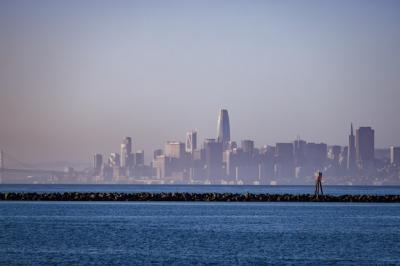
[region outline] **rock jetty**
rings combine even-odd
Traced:
[[[53,193],[0,193],[0,201],[88,201],[181,201],[194,202],[192,201],[213,202],[365,202],[396,203],[400,203],[400,195],[342,195],[338,196],[330,195],[325,195],[317,197],[310,194],[303,194],[299,195],[291,194],[253,194],[247,193],[243,194],[225,193],[155,193],[143,192],[139,193],[97,192],[75,192]]]

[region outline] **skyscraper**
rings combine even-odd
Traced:
[[[157,149],[153,151],[153,159],[156,159],[158,156],[163,155],[163,150],[161,149]]]
[[[112,167],[120,167],[120,154],[116,153],[111,153],[108,160],[108,164]]]
[[[254,141],[250,140],[242,140],[241,143],[241,147],[244,153],[247,153],[252,154],[254,150]]]
[[[95,154],[94,157],[93,167],[96,175],[99,175],[101,171],[101,169],[103,162],[103,156],[100,154]]]
[[[132,165],[127,165],[128,158],[132,152],[132,141],[130,137],[126,137],[121,145],[121,154],[120,152],[121,158],[121,167],[128,167]]]
[[[307,164],[312,174],[316,171],[320,171],[323,169],[327,159],[327,144],[323,143],[313,143],[311,142],[306,144],[305,154],[306,156]]]
[[[334,163],[338,164],[339,162],[341,150],[341,146],[337,145],[333,145],[328,148],[328,158],[334,162]]]
[[[374,130],[370,127],[360,127],[356,132],[356,151],[357,161],[361,162],[362,163],[368,163],[373,161],[375,157],[374,152],[375,147],[374,146]]]
[[[197,132],[195,131],[189,131],[191,132],[187,132],[186,137],[186,152],[191,153],[195,150],[197,149]]]
[[[293,143],[276,143],[276,173],[275,173],[278,178],[284,177],[285,178],[290,178],[294,177],[294,147]]]
[[[143,166],[145,162],[144,159],[144,152],[143,150],[140,150],[136,151],[134,158],[135,164],[134,162],[135,166]]]
[[[180,159],[184,158],[185,154],[185,144],[181,142],[175,141],[168,141],[165,145],[165,155],[169,157]]]
[[[306,149],[306,145],[307,145],[306,141],[302,140],[299,137],[298,139],[294,141],[294,146],[293,144],[294,150],[295,167],[296,166],[304,166],[306,162],[306,155],[305,157]]]
[[[223,143],[224,145],[224,147],[229,143],[230,139],[230,124],[229,120],[228,111],[225,109],[221,109],[218,117],[217,134],[217,141]]]
[[[220,142],[215,141],[215,139],[207,139],[204,141],[205,159],[205,164],[206,172],[205,170],[206,177],[210,180],[214,181],[214,182],[219,179],[222,178],[223,173],[222,172],[222,166],[223,152],[222,143]]]
[[[348,149],[347,155],[348,155],[347,165],[347,169],[350,171],[352,171],[356,169],[356,146],[355,137],[353,133],[353,124],[351,124],[351,132],[349,136]]]

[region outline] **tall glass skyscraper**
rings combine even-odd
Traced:
[[[229,120],[228,111],[225,109],[221,109],[218,117],[217,134],[217,138],[218,142],[220,142],[224,144],[227,144],[230,140],[230,124]]]
[[[129,162],[129,157],[132,152],[132,141],[131,137],[126,137],[121,145],[121,167],[126,167],[131,165],[127,165],[128,160]]]

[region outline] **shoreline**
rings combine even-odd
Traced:
[[[202,202],[354,202],[377,203],[400,203],[400,195],[341,195],[337,196],[331,195],[320,195],[318,198],[311,194],[258,194],[246,193],[242,194],[232,193],[168,193],[158,193],[140,192],[136,193],[100,192],[64,192],[60,193],[56,192],[49,193],[27,192],[2,192],[0,195],[0,201],[171,201]]]

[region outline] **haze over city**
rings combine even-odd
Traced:
[[[0,265],[397,265],[400,260],[400,0],[0,0]]]
[[[360,126],[370,126],[376,130],[375,147],[387,147],[400,144],[400,124],[398,120],[400,92],[400,30],[400,3],[395,1],[297,1],[123,1],[0,1],[0,147],[22,161],[31,163],[61,161],[91,163],[93,153],[118,152],[122,137],[131,136],[134,149],[144,149],[147,162],[151,159],[153,150],[164,146],[166,140],[185,141],[185,132],[197,128],[199,143],[205,138],[216,138],[216,118],[221,107],[229,110],[232,140],[253,139],[257,146],[279,142],[291,142],[299,136],[305,140],[347,146],[350,123]]]

